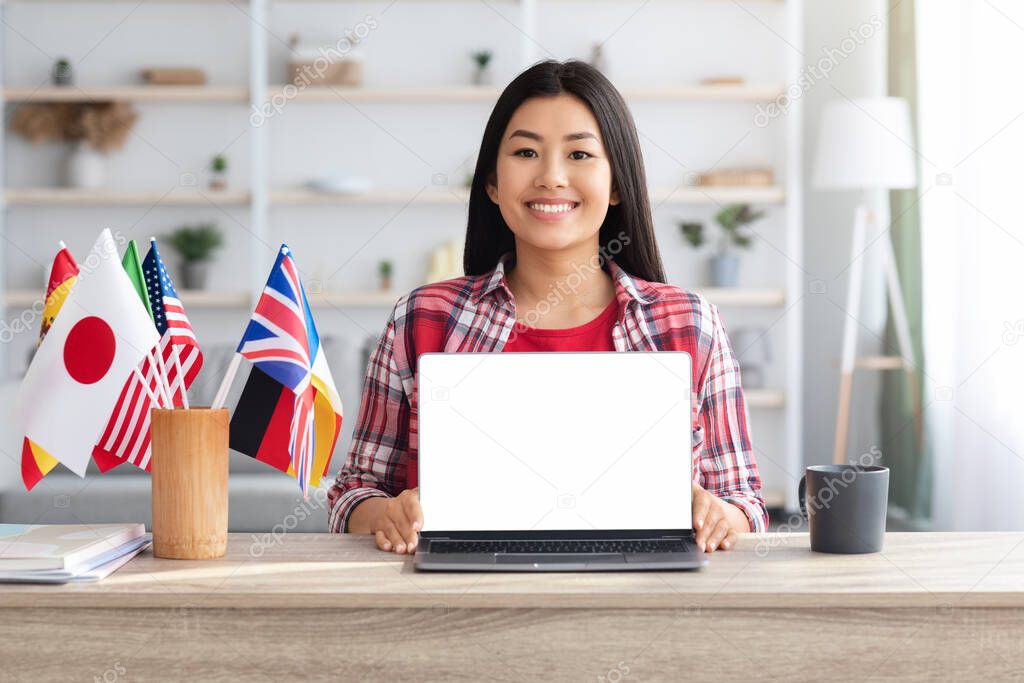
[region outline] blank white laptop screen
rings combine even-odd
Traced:
[[[684,352],[548,352],[540,353],[427,353],[418,361],[419,435],[419,494],[424,517],[424,531],[489,531],[689,529],[691,525],[691,356]]]

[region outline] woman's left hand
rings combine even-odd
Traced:
[[[696,531],[696,543],[703,551],[709,553],[719,548],[729,549],[735,546],[737,541],[737,532],[749,531],[749,524],[745,515],[741,510],[704,489],[694,482],[692,488],[692,508],[693,526]]]

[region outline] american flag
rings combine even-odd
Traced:
[[[312,364],[319,346],[319,340],[295,263],[287,247],[283,245],[238,348],[237,352],[275,380],[292,391],[294,395],[294,404],[290,428],[289,451],[292,469],[298,478],[303,495],[307,495],[309,477],[314,457],[314,388],[312,382]]]
[[[142,266],[145,283],[157,330],[160,335],[159,348],[167,374],[174,406],[184,406],[184,393],[195,379],[203,363],[203,357],[190,324],[153,240]],[[125,385],[97,447],[148,471],[150,467],[150,410],[154,406],[142,382],[136,376]],[[143,361],[139,369],[151,389],[158,397],[158,366],[153,356]]]

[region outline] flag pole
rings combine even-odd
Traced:
[[[155,349],[155,354],[151,349],[150,357],[155,358],[155,362],[157,379],[157,384],[162,394],[167,400],[169,408],[174,409],[174,404],[173,399],[170,393],[169,381],[167,377],[166,369],[163,362],[162,353],[158,343]]]
[[[180,357],[179,353],[174,353],[172,354],[178,375],[178,381],[180,388],[182,398],[183,406],[187,411],[190,407],[187,395],[187,389],[185,385],[185,378],[180,361]]]
[[[211,409],[218,409],[222,408],[230,386],[234,379],[241,361],[241,354],[236,352],[233,356],[231,362],[214,399],[211,405]]]
[[[135,374],[152,401],[157,407],[163,407],[161,397],[154,392],[137,366],[134,369]]]

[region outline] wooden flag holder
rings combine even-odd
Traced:
[[[151,410],[152,486],[152,520],[153,552],[156,557],[176,559],[212,559],[222,557],[226,554],[228,519],[229,410],[196,407],[189,409],[155,409]]]

